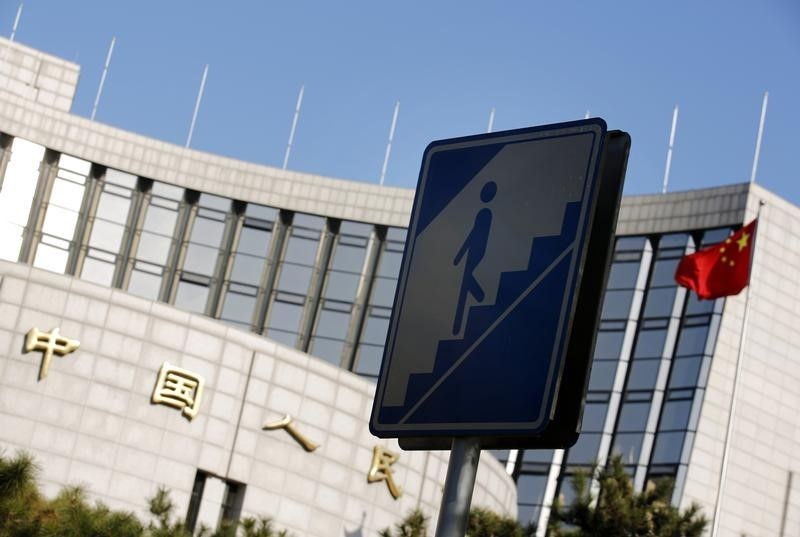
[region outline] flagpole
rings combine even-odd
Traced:
[[[102,93],[107,75],[115,43],[115,35],[112,39],[105,61],[98,89],[91,113],[90,119],[94,121]]]
[[[15,36],[17,31],[23,8],[23,3],[20,4],[16,13],[15,19],[12,27],[12,31],[10,35],[9,41],[13,42],[15,40]]]
[[[768,101],[768,92],[765,91],[762,103],[762,107],[756,144],[750,180],[751,184],[755,182],[757,169],[760,153],[761,145],[763,134]]]
[[[282,168],[287,169],[289,158],[295,135],[297,123],[298,121],[304,93],[304,85],[302,85],[300,89],[296,105],[292,123],[288,142]]]
[[[490,112],[487,129],[486,132],[489,133],[493,132],[493,128],[495,116],[495,109],[496,108],[492,107]]]
[[[725,436],[719,480],[710,537],[717,537],[724,495],[724,491],[727,474],[728,462],[730,451],[730,443],[734,426],[734,421],[737,402],[737,393],[740,382],[751,303],[750,299],[753,279],[753,269],[755,265],[757,235],[761,224],[759,219],[764,201],[760,200],[756,216],[757,224],[753,239],[750,272],[750,276],[745,297],[745,307],[740,335],[731,400],[730,411],[728,418]]]
[[[674,107],[671,131],[669,141],[667,157],[662,189],[662,194],[667,192],[668,183],[671,165],[672,156],[678,117],[678,104]]]
[[[389,138],[385,152],[385,156],[380,177],[380,185],[384,184],[386,174],[393,140],[398,116],[400,103],[401,102],[397,101],[394,109],[392,121],[389,134]]]
[[[208,63],[204,67],[202,78],[195,105],[185,147],[188,148],[190,147],[200,106],[204,91],[208,72]]]

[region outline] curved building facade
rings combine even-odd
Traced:
[[[367,422],[402,256],[413,191],[291,172],[190,150],[93,122],[68,113],[78,67],[17,44],[0,40],[0,52],[10,59],[0,66],[0,255],[0,357],[0,445],[40,454],[48,488],[84,481],[96,497],[138,511],[159,482],[172,487],[189,520],[213,525],[221,517],[261,513],[300,535],[365,535],[392,524],[416,506],[435,516],[447,462],[443,453],[406,452],[368,435]],[[800,535],[800,487],[794,455],[800,448],[800,403],[794,386],[800,377],[800,289],[795,280],[800,264],[800,209],[756,185],[739,184],[687,192],[623,198],[579,443],[567,450],[498,451],[482,458],[474,502],[537,523],[542,536],[554,498],[570,499],[569,476],[619,453],[638,491],[659,477],[673,479],[673,504],[699,503],[724,535]],[[717,243],[754,216],[760,201],[766,202],[759,227],[746,338],[740,340],[747,294],[702,302],[674,283],[674,270],[681,256]],[[81,340],[78,349],[50,359],[46,375],[40,379],[48,341],[67,352],[72,339]]]

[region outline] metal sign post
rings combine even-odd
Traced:
[[[436,537],[463,537],[466,532],[470,507],[480,456],[480,442],[478,438],[457,438],[453,441],[436,531]]]

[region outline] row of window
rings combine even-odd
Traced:
[[[167,302],[187,310],[205,314],[256,332],[372,378],[378,372],[405,241],[405,230],[331,219],[227,199],[138,177],[43,148],[24,139],[4,137],[0,173],[0,258],[29,263],[51,271],[70,274],[103,285],[121,288],[141,297]]]
[[[675,269],[680,258],[692,249],[692,239],[683,233],[658,237],[621,237],[617,240],[604,298],[600,328],[597,334],[580,438],[574,446],[554,458],[553,450],[527,450],[513,455],[506,451],[495,452],[502,462],[513,461],[512,473],[518,484],[519,519],[524,522],[538,520],[543,508],[553,501],[545,495],[554,459],[559,464],[555,495],[567,502],[572,500],[571,476],[578,470],[585,470],[612,454],[619,454],[632,477],[637,477],[640,489],[647,480],[663,477],[676,478],[681,464],[685,464],[684,445],[696,424],[690,418],[701,402],[705,384],[702,371],[707,370],[715,337],[712,329],[715,301],[699,301],[678,288],[674,280]],[[706,232],[701,243],[705,246],[723,240],[730,230],[722,229]]]

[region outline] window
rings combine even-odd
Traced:
[[[316,259],[322,232],[325,227],[325,218],[298,213],[293,216],[293,220],[286,243],[283,258],[280,263],[278,278],[268,317],[266,335],[287,345],[296,346],[298,333]]]
[[[318,313],[310,345],[309,352],[336,365],[341,363],[345,339],[350,325],[353,306],[364,266],[367,246],[372,229],[370,225],[351,222],[342,222],[333,249],[329,267],[325,280],[321,303]]]
[[[192,534],[197,527],[218,528],[222,522],[232,523],[235,527],[240,517],[247,485],[218,477],[198,469],[195,479],[187,512],[186,527]]]
[[[90,233],[87,252],[80,273],[81,278],[106,286],[113,286],[113,277],[120,252],[134,192],[137,180],[135,176],[108,168],[100,185],[101,191]]]
[[[32,204],[38,181],[41,162],[45,151],[44,147],[27,141],[17,137],[11,144],[11,155],[5,173],[0,192],[0,258],[14,261],[18,261],[23,238],[24,229],[27,225]]]
[[[547,475],[535,475],[523,474],[518,477],[517,484],[518,508],[518,520],[524,525],[537,520],[540,512],[543,501],[545,488],[547,483]]]
[[[271,248],[274,227],[278,217],[278,210],[249,203],[244,211],[244,220],[237,244],[232,253],[232,266],[224,294],[220,319],[248,330],[252,323],[259,287],[264,285],[263,278],[267,261]]]
[[[215,273],[220,269],[218,260],[224,247],[223,241],[226,230],[226,222],[232,208],[231,200],[202,193],[199,198],[197,212],[193,222],[177,286],[174,303],[181,308],[200,313],[204,313],[207,307],[210,287],[213,281],[219,276]]]
[[[378,375],[394,299],[394,295],[406,240],[406,230],[399,228],[388,228],[379,259],[375,276],[373,280],[370,296],[367,307],[367,313],[362,330],[356,357],[355,372],[365,376],[376,378]]]
[[[71,247],[73,244],[75,231],[81,209],[88,176],[91,166],[89,162],[62,154],[59,158],[57,172],[46,208],[40,239],[33,262],[34,266],[55,272],[65,273]]]
[[[152,186],[141,229],[139,243],[133,258],[133,265],[128,284],[128,291],[136,295],[157,301],[171,248],[175,248],[175,240],[174,236],[180,205],[184,195],[184,189],[156,182]]]

